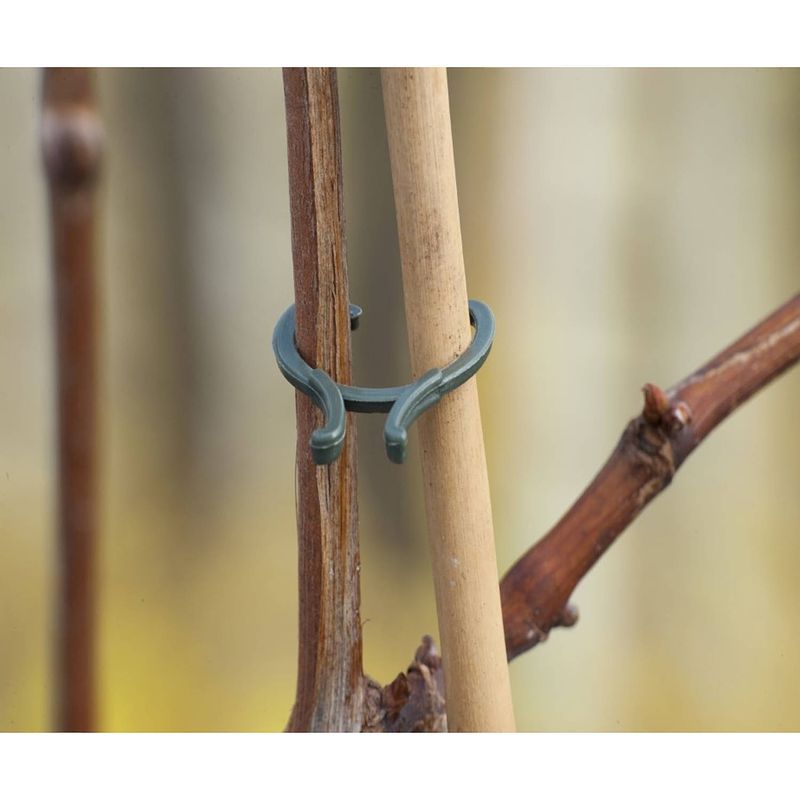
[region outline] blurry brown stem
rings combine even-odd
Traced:
[[[310,455],[309,441],[312,431],[321,424],[321,413],[306,395],[296,392],[297,439],[296,494],[299,556],[299,647],[296,697],[288,731],[357,731],[362,727],[363,703],[362,650],[360,612],[355,425],[349,419],[345,444],[340,457],[330,466],[315,466]],[[323,369],[338,383],[351,383],[349,304],[342,191],[337,80],[335,69],[284,69],[296,314],[296,338],[299,351],[310,365]]]
[[[612,455],[585,491],[551,531],[518,560],[500,582],[507,652],[510,660],[545,639],[551,627],[574,624],[577,614],[567,603],[576,585],[616,538],[657,494],[669,485],[678,467],[718,424],[762,387],[800,360],[800,299],[797,295],[705,365],[666,392],[651,384],[644,385],[644,412],[629,423]]]
[[[95,726],[94,667],[94,620],[96,513],[96,346],[94,230],[95,226],[95,188],[101,160],[102,128],[94,106],[91,69],[45,69],[43,80],[42,148],[49,189],[55,309],[57,367],[59,559],[56,726],[62,731],[90,731]]]

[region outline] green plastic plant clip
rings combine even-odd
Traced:
[[[447,394],[460,386],[476,373],[489,355],[495,332],[494,316],[488,306],[473,299],[469,303],[469,317],[475,332],[472,341],[466,350],[449,365],[428,371],[416,381],[400,387],[366,388],[335,383],[324,370],[310,367],[297,350],[295,339],[295,314],[293,305],[282,314],[273,332],[273,348],[280,371],[292,385],[310,397],[323,412],[325,423],[313,432],[310,442],[313,461],[320,465],[333,463],[340,454],[346,434],[346,411],[361,413],[389,413],[383,431],[388,458],[395,463],[403,463],[406,455],[409,428],[420,415]],[[351,330],[357,328],[363,310],[357,306],[350,305]]]

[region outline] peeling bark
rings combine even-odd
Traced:
[[[398,674],[393,682],[383,687],[366,677],[365,690],[365,715],[362,732],[447,732],[447,719],[445,707],[444,682],[441,660],[431,636],[424,636],[422,642],[406,672]]]
[[[297,436],[296,489],[299,566],[299,640],[296,700],[287,729],[293,731],[358,731],[361,726],[363,690],[359,576],[360,571],[356,485],[356,428],[350,419],[341,456],[329,466],[316,466],[311,459],[308,439],[321,422],[321,413],[308,396],[298,391],[296,395]],[[310,365],[323,369],[338,383],[351,383],[349,299],[342,190],[338,98],[336,71],[329,69],[284,69],[295,293],[297,347]]]

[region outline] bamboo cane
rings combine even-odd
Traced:
[[[503,631],[489,488],[476,382],[474,378],[446,397],[419,420],[419,433],[429,534],[445,680],[448,726],[450,731],[511,731],[515,727]],[[406,315],[413,375],[415,379],[432,367],[442,367],[462,352],[470,341],[466,284],[459,218],[446,71],[442,69],[386,69],[381,72],[402,265]]]

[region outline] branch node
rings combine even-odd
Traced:
[[[690,406],[685,401],[671,402],[667,393],[654,384],[648,383],[641,387],[645,397],[642,416],[646,422],[655,427],[663,429],[669,436],[678,432],[691,422],[692,414]]]
[[[673,407],[671,407],[668,417],[668,426],[671,433],[675,433],[681,430],[692,421],[692,414],[690,406],[685,401],[680,401]]]
[[[103,143],[103,126],[91,107],[71,106],[54,110],[45,110],[42,117],[41,139],[44,159],[48,174],[53,184],[66,191],[79,189],[92,186],[98,177]]]
[[[562,610],[560,614],[554,622],[553,627],[573,627],[579,620],[579,610],[574,604],[567,603]]]

